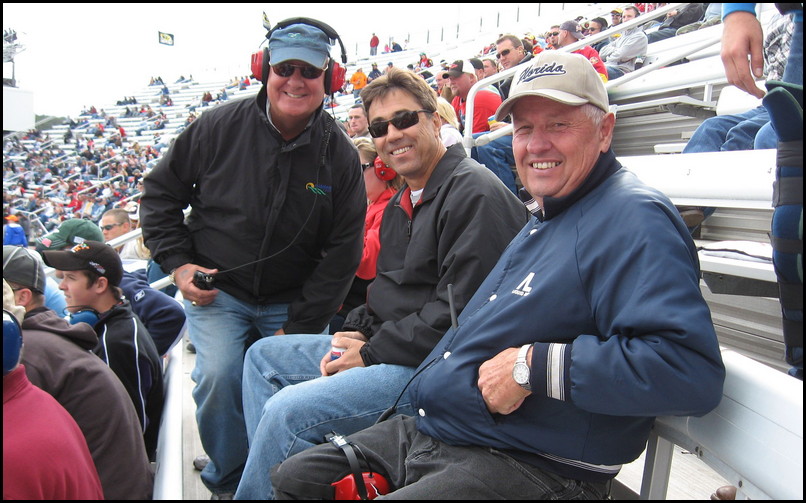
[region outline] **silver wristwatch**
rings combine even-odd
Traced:
[[[521,347],[518,353],[516,361],[513,368],[512,375],[515,382],[528,391],[531,391],[530,378],[530,368],[526,360],[529,349],[533,344],[526,344]]]

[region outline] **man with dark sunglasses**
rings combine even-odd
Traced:
[[[514,194],[518,191],[513,167],[515,163],[512,152],[512,135],[504,135],[480,147],[472,147],[471,156],[492,171]],[[532,53],[524,51],[523,41],[515,35],[507,34],[500,37],[496,42],[496,54],[502,67],[506,69],[528,62],[534,57]],[[507,98],[514,77],[511,77],[498,83],[502,100]],[[500,121],[493,122],[490,126],[490,131],[494,131],[509,124],[509,119],[505,118]]]
[[[299,20],[268,32],[268,76],[256,98],[230,101],[209,110],[184,130],[145,181],[140,211],[145,242],[157,264],[170,273],[184,298],[191,341],[196,349],[194,396],[201,442],[210,460],[202,470],[201,479],[217,498],[233,494],[236,488],[247,456],[247,437],[242,413],[241,384],[244,354],[252,338],[291,333],[327,333],[328,322],[338,310],[353,280],[362,253],[366,195],[357,149],[322,106],[331,84],[327,70],[331,65],[329,28],[314,20]],[[193,283],[196,271],[215,275],[211,290],[206,283]],[[189,205],[193,209],[185,221],[182,210]]]
[[[622,167],[611,148],[615,117],[610,111],[606,87],[586,57],[562,51],[543,51],[517,76],[509,97],[495,114],[513,117],[516,165],[524,186],[523,198],[533,215],[467,304],[458,319],[416,370],[405,395],[414,414],[390,418],[345,438],[385,483],[385,500],[608,499],[610,486],[622,465],[636,460],[646,447],[656,415],[700,416],[714,409],[721,399],[725,371],[709,309],[701,293],[696,246],[670,200]],[[334,445],[318,445],[287,459],[270,472],[278,499],[328,499],[324,490],[351,472],[349,457]]]
[[[458,314],[509,242],[526,221],[525,206],[488,171],[467,156],[460,144],[446,149],[440,138],[441,123],[436,110],[436,96],[424,80],[412,72],[392,68],[387,75],[372,82],[361,94],[370,122],[369,130],[381,160],[403,178],[406,184],[389,202],[381,224],[377,274],[367,293],[366,303],[348,312],[342,331],[330,336],[304,334],[262,339],[249,348],[244,363],[244,411],[250,443],[249,457],[235,499],[270,499],[274,493],[267,475],[270,468],[293,454],[324,441],[324,435],[332,430],[347,435],[373,424],[387,408],[396,404],[398,413],[414,414],[404,390],[415,369],[451,324],[452,304]],[[331,346],[346,349],[340,357],[331,360]]]

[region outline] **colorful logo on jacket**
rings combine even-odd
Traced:
[[[317,185],[311,182],[306,184],[306,190],[308,190],[315,194],[320,195],[325,195],[331,192],[332,188],[327,185]]]

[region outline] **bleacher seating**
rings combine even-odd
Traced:
[[[736,113],[725,108],[723,93],[729,93],[718,51],[721,25],[653,43],[643,59],[643,72],[629,80],[610,82],[609,93],[617,118],[613,146],[622,163],[652,185],[661,188],[676,204],[716,206],[718,211],[703,224],[700,244],[726,240],[742,240],[768,244],[772,215],[771,196],[775,167],[772,151],[683,156],[677,154],[703,118],[719,113]],[[655,452],[668,452],[667,440],[692,450],[732,482],[740,485],[740,495],[755,497],[784,497],[779,483],[759,479],[759,474],[746,467],[723,469],[730,460],[742,457],[742,452],[726,451],[731,442],[753,440],[756,434],[750,429],[727,431],[733,419],[766,407],[755,399],[742,411],[734,393],[756,383],[752,373],[758,369],[730,351],[724,353],[728,371],[725,398],[718,409],[703,418],[660,418],[647,463],[647,482],[640,492],[643,497],[662,497],[666,494],[657,481],[669,464]],[[775,297],[741,298],[714,290],[703,282],[702,289],[712,311],[720,342],[777,370],[785,370],[780,304]],[[348,62],[347,78],[360,66],[366,73],[375,61],[382,71],[390,61],[398,68],[417,61],[419,52],[424,51],[435,62],[467,58],[496,38],[497,31],[469,41],[435,44]],[[229,83],[229,76],[223,79],[168,85],[174,106],[161,108],[170,120],[161,137],[169,143],[190,109],[206,90],[215,95]],[[772,263],[742,263],[701,253],[701,270],[714,276],[713,281],[743,277],[769,284],[776,281]],[[153,144],[153,130],[134,135],[142,118],[120,118],[126,106],[108,105],[100,108],[115,116],[128,133],[124,149],[138,142],[143,146]],[[172,465],[171,471],[158,470],[159,490],[155,490],[155,498],[182,498],[172,485],[181,479],[181,467],[177,474],[175,450],[165,466]],[[132,94],[138,101],[158,111],[161,86],[146,86]],[[75,145],[62,142],[68,126],[58,125],[44,132],[72,157],[66,161],[75,163]],[[705,438],[698,436],[697,427],[704,424],[722,425],[727,433],[726,442],[715,446],[709,441],[720,433],[719,426],[710,426]],[[349,94],[337,97],[333,112],[342,120],[355,99]],[[229,100],[255,95],[261,86],[255,84],[244,90],[228,89]],[[802,386],[799,407],[800,417],[799,464],[794,468],[802,474]],[[589,9],[588,19],[611,7],[596,4],[581,8]],[[762,20],[768,19],[775,10],[770,4],[762,13]],[[685,58],[686,63],[669,66],[662,62]],[[182,367],[175,360],[168,364],[168,373]],[[109,129],[95,144],[103,145],[111,135]],[[783,375],[776,371],[770,382],[777,383]],[[163,429],[176,428],[164,418]],[[209,107],[197,107],[196,114],[204,113]],[[802,495],[802,477],[796,497]],[[494,80],[485,78],[480,87]],[[172,451],[176,445],[161,446]]]

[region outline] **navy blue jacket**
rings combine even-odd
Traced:
[[[147,279],[145,270],[139,270],[132,272],[124,271],[120,286],[126,298],[131,304],[132,309],[147,328],[152,338],[160,356],[165,355],[180,335],[186,320],[184,309],[175,299],[160,291],[150,287]]]
[[[636,459],[644,449],[655,415],[700,415],[710,411],[720,402],[725,371],[708,307],[700,292],[698,256],[693,242],[676,209],[664,195],[646,185],[622,168],[610,150],[602,156],[584,185],[562,200],[547,198],[545,205],[515,238],[461,314],[458,329],[450,329],[422,364],[423,371],[412,384],[413,405],[419,410],[418,430],[449,444],[491,446],[533,464],[546,466],[569,477],[603,481],[616,475],[621,465]],[[504,349],[534,343],[531,371],[531,392],[517,411],[507,415],[490,414],[476,384],[480,365]]]

